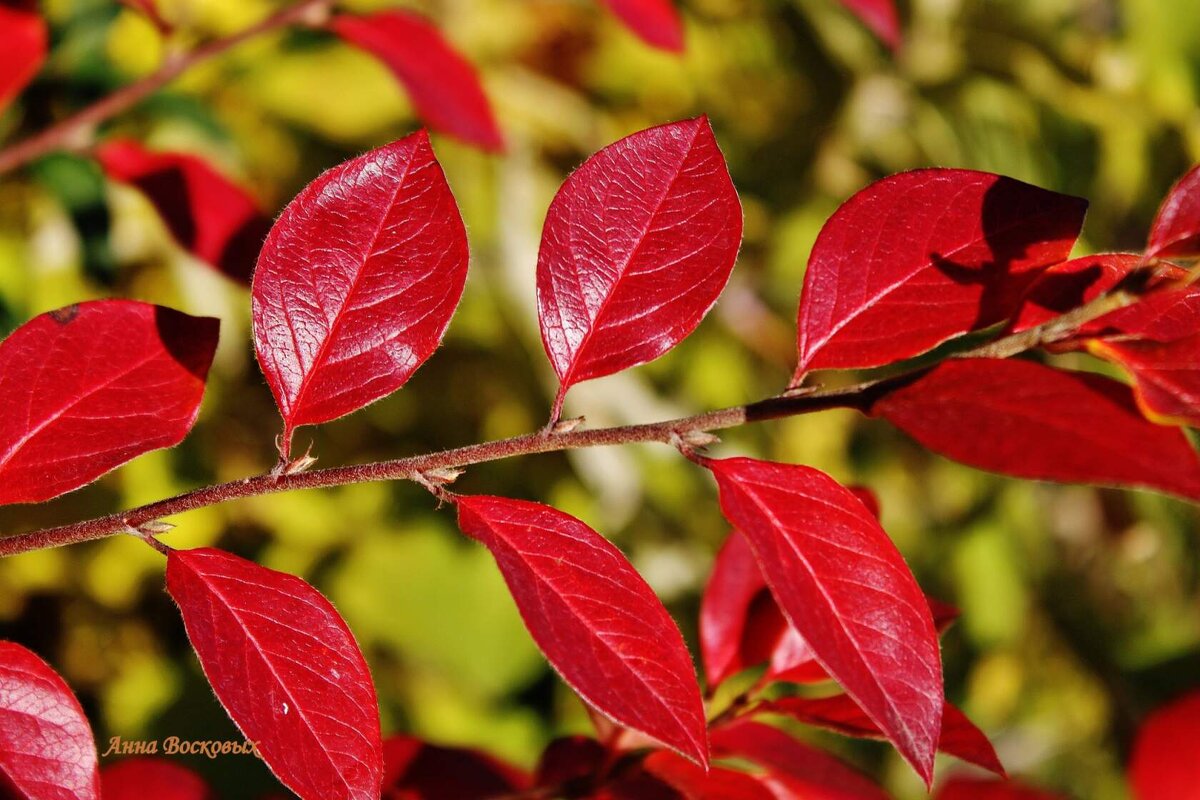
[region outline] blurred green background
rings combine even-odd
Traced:
[[[794,364],[794,313],[808,251],[827,215],[873,178],[935,164],[991,170],[1093,201],[1080,250],[1139,249],[1159,198],[1200,154],[1200,13],[1194,0],[912,0],[902,3],[907,45],[894,58],[834,0],[682,0],[688,48],[681,58],[647,48],[592,0],[430,0],[416,3],[479,68],[510,147],[497,158],[435,135],[435,147],[467,221],[473,257],[466,293],[444,346],[401,392],[347,419],[298,434],[325,466],[394,457],[525,432],[543,423],[555,387],[538,337],[533,281],[541,221],[557,185],[588,154],[635,129],[702,113],[709,114],[746,208],[746,237],[734,278],[714,313],[684,345],[649,366],[576,387],[565,408],[597,425],[644,421],[757,399],[784,387]],[[1122,769],[1137,723],[1149,709],[1200,681],[1200,583],[1195,509],[1151,494],[1042,485],[993,477],[931,456],[883,424],[846,412],[829,412],[730,432],[717,450],[810,464],[879,492],[885,524],[929,592],[965,611],[944,640],[948,694],[991,736],[1011,772],[1087,800],[1126,798]],[[418,486],[377,484],[240,501],[178,517],[172,546],[215,544],[314,581],[344,612],[375,670],[387,731],[408,731],[444,743],[481,746],[526,767],[552,735],[588,731],[586,715],[534,650],[487,552],[465,540]],[[222,342],[199,424],[182,447],[145,456],[89,488],[47,505],[0,508],[0,532],[68,522],[271,468],[277,415],[249,345],[249,294],[179,250],[140,194],[105,182],[86,158],[56,154],[0,181],[0,332],[36,313],[90,297],[123,295],[222,318]],[[272,214],[321,170],[418,126],[399,86],[380,64],[318,32],[296,31],[255,40],[194,71],[99,132],[200,154],[251,189]],[[237,738],[206,687],[163,585],[163,558],[137,541],[124,537],[0,561],[0,636],[28,644],[62,670],[94,722],[102,752],[109,738]],[[470,469],[459,488],[547,501],[586,520],[621,546],[671,608],[694,646],[699,592],[725,531],[710,480],[663,446],[537,456]],[[159,34],[134,11],[102,0],[45,0],[54,50],[39,78],[0,120],[0,137],[16,139],[154,69],[165,52]],[[259,0],[159,0],[186,42],[243,28],[278,6]],[[904,798],[924,796],[916,777],[886,745],[819,737]],[[189,761],[229,798],[256,798],[275,785],[261,763],[229,757]],[[396,3],[346,2],[361,12]]]

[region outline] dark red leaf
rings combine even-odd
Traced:
[[[620,774],[607,779],[602,787],[593,793],[587,795],[587,800],[692,800],[681,791],[664,780],[638,765]]]
[[[1149,423],[1137,410],[1130,388],[1099,375],[1064,371],[1023,360],[961,359],[947,361],[913,382],[882,397],[870,411],[885,418],[931,450],[972,466],[1023,478],[1148,488],[1200,500],[1200,461],[1182,431]]]
[[[0,110],[4,109],[24,88],[39,71],[46,58],[48,37],[46,24],[38,12],[34,2],[0,3]]]
[[[1160,207],[1152,226],[1148,241],[1147,257],[1187,257],[1200,256],[1200,164],[1191,170],[1173,186]]]
[[[96,749],[90,727],[77,700],[60,676],[36,655],[15,643],[0,641],[0,796],[17,800],[97,800],[99,796]]]
[[[98,148],[95,155],[107,175],[114,180],[132,185],[146,195],[177,242],[198,258],[234,280],[249,285],[255,262],[271,222],[261,211],[255,199],[246,191],[216,171],[200,158],[186,153],[150,152],[133,140],[109,141]]]
[[[703,461],[717,479],[723,513],[745,535],[779,606],[813,651],[820,664],[856,700],[929,784],[941,725],[943,698],[940,651],[928,604],[899,552],[869,510],[847,489],[816,469],[743,458]]]
[[[331,604],[311,586],[295,576],[277,572],[217,549],[172,550],[168,556],[167,589],[181,610],[188,635],[215,694],[247,739],[257,743],[260,755],[280,781],[304,800],[376,800],[380,793],[383,765],[378,704],[370,673],[350,630]]]
[[[826,728],[850,736],[865,738],[884,738],[879,728],[847,694],[821,698],[788,697],[764,703],[756,708],[756,712],[784,714],[807,724]],[[1005,772],[989,740],[958,708],[948,702],[944,704],[941,733],[938,748],[942,751],[993,772],[1003,777]]]
[[[488,754],[463,748],[438,746],[407,736],[393,736],[384,741],[384,800],[441,800],[448,797],[457,800],[480,800],[525,789],[529,786],[529,779],[518,770],[495,759]]]
[[[285,441],[298,426],[326,422],[357,410],[399,389],[439,345],[460,298],[467,275],[468,251],[465,229],[444,176],[422,131],[335,167],[318,177],[287,206],[266,240],[253,281],[253,310],[256,353],[285,420]]]
[[[866,27],[874,33],[893,50],[898,49],[901,43],[901,35],[900,24],[897,11],[893,0],[841,0],[842,4],[858,17]]]
[[[196,419],[220,327],[216,319],[191,317],[169,309],[132,301],[101,299],[42,314],[16,330],[0,344],[0,408],[9,410],[0,415],[0,504],[40,502],[84,486],[114,468],[148,451],[179,444]]]
[[[580,521],[553,508],[536,503],[484,496],[458,496],[459,528],[491,550],[534,640],[568,685],[590,705],[613,720],[664,743],[702,764],[707,764],[706,725],[701,697],[688,651],[677,626],[656,596],[616,547]]]
[[[986,779],[962,777],[954,777],[945,783],[935,796],[935,800],[1065,800],[1062,796],[1036,789],[1008,780]],[[1186,800],[1182,796],[1172,800]]]
[[[1137,734],[1129,769],[1129,777],[1135,800],[1200,800],[1200,692],[1193,692],[1157,710],[1146,719]]]
[[[537,269],[537,293],[543,343],[560,381],[555,417],[567,390],[575,383],[606,375],[658,358],[692,332],[715,302],[730,276],[741,240],[742,224],[741,205],[706,117],[646,129],[619,141],[592,156],[566,180],[553,200],[544,225]]]
[[[329,23],[332,30],[345,41],[372,54],[390,68],[406,89],[418,114],[430,127],[490,151],[500,151],[504,148],[503,138],[474,67],[446,41],[438,29],[423,17],[405,10],[386,10],[367,16],[335,15]]]
[[[887,800],[885,793],[867,778],[832,756],[797,740],[781,730],[758,722],[742,719],[716,729],[710,734],[714,756],[744,758],[765,768],[777,784],[779,800]]]
[[[851,198],[827,221],[810,255],[798,316],[799,365],[792,383],[796,384],[812,369],[874,367],[919,354],[950,338],[1006,319],[1016,311],[1025,290],[1044,268],[1067,258],[1082,226],[1087,202],[996,175],[966,170],[928,169],[899,174],[874,183]]]
[[[608,751],[600,742],[588,736],[569,736],[553,740],[543,751],[536,772],[535,785],[542,787],[562,787],[567,788],[586,781],[600,773],[608,757]]]
[[[683,25],[678,13],[671,0],[602,0],[615,15],[632,31],[645,42],[655,47],[673,52],[682,52],[684,48],[684,38]]]
[[[706,770],[670,752],[658,751],[648,756],[644,761],[645,770],[678,790],[689,800],[777,800],[774,794],[758,777],[728,769],[715,767]]]
[[[100,778],[103,800],[144,800],[149,797],[158,800],[215,800],[215,796],[204,781],[192,771],[176,763],[164,759],[137,757],[122,760],[108,765],[102,770]]]

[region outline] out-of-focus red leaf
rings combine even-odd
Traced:
[[[898,49],[901,43],[901,32],[899,19],[894,0],[841,0],[842,4],[859,18],[863,24],[879,37],[892,50]]]
[[[953,777],[945,783],[935,795],[935,800],[1066,800],[1063,796],[1033,788],[1010,780],[962,777]]]
[[[1148,239],[1147,256],[1170,257],[1189,257],[1200,256],[1200,164],[1192,169],[1171,188],[1159,209]]]
[[[535,784],[542,787],[559,787],[568,788],[598,775],[608,756],[608,750],[597,740],[586,736],[569,736],[553,740],[542,752],[536,771]]]
[[[249,285],[256,258],[271,224],[249,193],[216,171],[199,157],[185,153],[148,151],[134,140],[114,140],[101,145],[95,152],[96,158],[110,179],[134,186],[147,197],[176,241],[184,248],[231,279]]]
[[[297,426],[326,422],[359,409],[400,388],[439,345],[456,307],[466,279],[468,251],[464,225],[426,134],[422,131],[335,167],[314,180],[286,207],[267,239],[255,273],[252,293],[255,341],[258,357],[285,421],[285,442]]]
[[[219,323],[216,319],[191,317],[169,309],[132,301],[101,299],[42,314],[20,327],[0,344],[0,409],[8,410],[0,414],[0,504],[40,502],[84,486],[114,468],[150,450],[173,446],[182,440],[195,422],[218,337]]]
[[[0,2],[0,112],[4,109],[22,90],[39,71],[46,58],[48,39],[47,27],[34,2]]]
[[[158,800],[216,800],[205,782],[191,770],[181,765],[165,759],[142,757],[135,757],[122,760],[105,766],[100,775],[101,793],[103,800],[144,800],[149,797]]]
[[[742,220],[740,203],[708,121],[703,117],[640,131],[597,152],[567,179],[550,205],[543,231],[537,267],[537,293],[543,343],[560,381],[555,417],[567,390],[575,383],[610,374],[657,358],[692,332],[715,302],[730,276],[741,240]]]
[[[886,794],[866,777],[832,756],[795,739],[780,729],[742,718],[712,731],[711,742],[714,756],[744,758],[767,769],[774,782],[779,800],[887,800]]]
[[[683,25],[677,10],[671,0],[603,0],[613,13],[632,31],[645,42],[655,47],[672,52],[682,52],[684,48],[684,38]]]
[[[405,10],[386,10],[368,16],[334,15],[329,24],[332,30],[346,42],[373,55],[389,67],[406,89],[418,114],[430,127],[490,151],[500,151],[504,148],[503,138],[474,67],[448,43],[437,28],[421,16]]]
[[[784,714],[807,724],[826,728],[850,736],[866,738],[884,738],[879,728],[848,695],[841,694],[822,698],[787,697],[764,703],[756,707],[756,712]],[[1005,771],[986,735],[966,717],[961,710],[947,702],[944,706],[938,749],[1004,777]]]
[[[664,780],[646,770],[640,764],[604,781],[604,785],[594,792],[586,796],[588,800],[694,800]]]
[[[17,800],[97,800],[99,796],[96,749],[90,727],[76,698],[60,676],[35,654],[15,643],[0,641],[0,796]]]
[[[745,534],[769,586],[782,611],[812,649],[818,661],[865,710],[928,784],[930,780],[941,723],[943,696],[939,646],[929,607],[906,563],[872,514],[853,493],[820,471],[804,466],[781,464],[746,458],[703,460],[718,482],[721,506],[726,518]]]
[[[547,659],[572,689],[594,708],[619,723],[659,740],[699,763],[707,765],[706,725],[702,701],[690,658],[679,629],[653,592],[617,548],[576,518],[538,503],[483,496],[458,496],[459,525],[463,532],[483,543],[492,552],[530,632]]]
[[[1194,692],[1178,699],[1155,711],[1142,725],[1137,735],[1129,769],[1129,777],[1135,800],[1200,800],[1200,692]]]
[[[810,369],[872,367],[917,355],[950,338],[1007,319],[1018,307],[1024,291],[1043,269],[1067,258],[1082,226],[1087,202],[997,175],[966,170],[926,169],[895,175],[872,184],[847,201],[826,223],[810,255],[798,315],[799,364],[792,383],[798,384]]]
[[[778,800],[759,777],[725,768],[715,767],[706,770],[670,752],[658,751],[648,756],[643,764],[646,771],[677,789],[689,800]]]
[[[277,572],[217,549],[172,550],[167,558],[167,590],[180,608],[188,635],[210,684],[232,719],[281,782],[304,800],[375,800],[380,796],[383,762],[378,704],[370,673],[351,632],[335,609],[316,589],[295,576]]]
[[[975,467],[1024,478],[1147,488],[1200,500],[1200,461],[1182,431],[1150,423],[1138,411],[1130,388],[1100,375],[1064,371],[1023,360],[957,359],[947,361],[913,382],[882,397],[870,411],[885,418],[933,451]]]
[[[457,800],[480,800],[525,789],[531,784],[527,775],[483,752],[462,748],[433,745],[409,736],[392,736],[384,741],[384,800],[441,800],[448,797]]]

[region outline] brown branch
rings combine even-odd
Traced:
[[[57,123],[0,151],[0,174],[14,170],[50,152],[71,147],[87,130],[129,109],[192,67],[208,60],[252,38],[294,24],[311,24],[319,20],[330,7],[332,0],[301,0],[255,24],[227,37],[211,41],[185,53],[170,56],[157,71],[120,89]]]

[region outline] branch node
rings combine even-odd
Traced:
[[[560,420],[553,425],[549,432],[552,435],[559,435],[572,432],[585,423],[586,419],[584,416],[581,416],[572,418]]]

